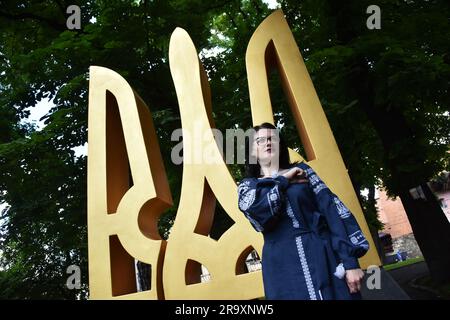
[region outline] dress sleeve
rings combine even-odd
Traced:
[[[342,202],[325,184],[310,166],[303,164],[303,168],[306,172],[309,183],[315,196],[319,211],[325,215],[331,234],[333,248],[340,258],[343,266],[346,270],[359,268],[358,258],[364,255],[369,250],[369,244],[355,218],[348,208]]]
[[[263,179],[247,178],[242,180],[238,187],[238,206],[241,212],[242,211],[256,231],[260,232],[269,231],[274,227],[279,219],[282,209],[284,201],[284,193],[289,184],[289,180],[283,176],[278,176],[275,178],[267,178]]]

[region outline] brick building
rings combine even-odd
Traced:
[[[420,257],[422,254],[413,235],[411,226],[409,222],[401,201],[398,197],[394,200],[388,199],[385,190],[377,190],[377,205],[379,212],[379,219],[384,225],[383,233],[390,234],[392,238],[393,250],[390,254],[401,252],[406,252],[408,258]],[[450,190],[445,188],[442,190],[434,192],[441,202],[441,206],[450,224]]]

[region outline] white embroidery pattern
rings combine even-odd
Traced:
[[[291,218],[293,225],[294,228],[299,228],[299,222],[294,215],[292,208],[288,199],[286,197],[286,211],[289,217]]]
[[[250,186],[250,181],[245,181],[240,184],[238,188],[239,198],[239,207],[242,211],[246,211],[253,203],[255,201],[256,189],[250,189],[249,184]]]
[[[349,235],[349,238],[353,245],[361,245],[364,249],[367,245],[368,248],[368,244],[366,239],[362,231],[359,230]]]
[[[327,188],[327,186],[325,184],[318,176],[311,167],[305,170],[305,171],[313,189],[314,193],[317,194],[322,190]]]
[[[267,198],[271,212],[272,215],[276,214],[280,209],[281,205],[281,200],[278,192],[278,188],[279,187],[275,186],[267,193]]]
[[[296,243],[298,252],[300,259],[301,265],[305,279],[310,299],[311,300],[317,300],[317,299],[314,287],[309,268],[307,262],[304,250],[302,241],[301,236],[297,236],[299,237],[296,237]]]
[[[238,193],[240,194],[245,192],[249,189],[250,183],[250,181],[248,180],[243,180],[245,181],[241,181],[238,187]]]
[[[344,205],[338,197],[333,197],[333,199],[338,211],[338,213],[341,219],[345,219],[349,217],[350,217],[351,213],[348,208]]]
[[[318,290],[319,296],[320,296],[320,300],[323,300],[322,293],[321,295],[321,290]]]
[[[260,232],[264,230],[263,229],[261,225],[255,220],[250,216],[248,212],[244,212],[245,215],[250,222],[254,227],[256,230],[256,231]]]

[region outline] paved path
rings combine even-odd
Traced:
[[[393,270],[387,271],[381,268],[380,281],[380,288],[371,290],[367,288],[368,280],[369,274],[367,274],[363,280],[363,285],[361,291],[364,300],[444,300],[437,293],[415,286],[414,280],[429,275],[429,269],[424,261],[404,266]]]
[[[441,298],[434,293],[430,292],[426,290],[420,289],[414,287],[411,282],[415,279],[423,277],[429,275],[429,271],[427,266],[425,262],[419,262],[414,264],[409,265],[396,269],[388,271],[389,274],[398,284],[412,300],[440,300]]]

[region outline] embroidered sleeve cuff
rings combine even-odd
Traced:
[[[280,190],[285,190],[287,188],[289,184],[289,180],[285,177],[281,175],[280,175],[275,178],[274,179],[278,182]]]
[[[345,270],[358,269],[360,268],[360,266],[357,258],[349,257],[343,261],[343,266]]]

